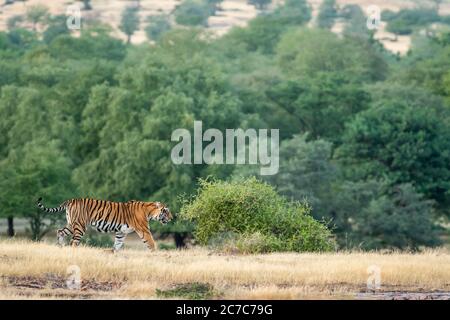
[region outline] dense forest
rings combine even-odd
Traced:
[[[287,0],[284,5],[262,13],[245,27],[236,27],[222,37],[212,37],[202,26],[205,20],[197,14],[192,22],[192,7],[207,6],[207,17],[221,1],[190,2],[176,10],[176,21],[191,27],[176,28],[163,16],[150,17],[148,36],[152,41],[136,46],[112,37],[108,26],[94,21],[83,23],[80,36],[74,36],[66,26],[66,16],[51,16],[42,8],[31,8],[26,18],[34,25],[32,29],[21,26],[19,17],[8,23],[9,30],[0,34],[0,217],[9,223],[12,237],[14,218],[28,218],[33,239],[38,240],[64,217],[49,216],[36,209],[35,200],[42,196],[48,205],[55,206],[68,198],[89,197],[121,201],[133,199],[164,201],[175,213],[181,209],[183,199],[196,193],[200,177],[232,182],[250,176],[266,182],[288,199],[308,202],[313,217],[328,224],[341,248],[415,248],[440,245],[447,240],[450,200],[450,31],[444,27],[421,32],[423,27],[438,20],[449,21],[426,10],[408,10],[403,14],[383,13],[394,31],[412,34],[412,48],[404,58],[386,51],[367,27],[364,12],[357,6],[337,7],[335,1],[324,1],[315,27],[307,26],[311,19],[311,9],[304,0]],[[280,129],[280,169],[277,175],[259,176],[259,165],[176,165],[171,160],[171,133],[178,128],[192,129],[195,120],[202,120],[204,128]],[[138,24],[135,7],[123,13],[121,28],[131,37]],[[165,228],[158,227],[159,232],[189,234],[192,226],[179,221]],[[341,35],[329,30],[338,16],[347,22]],[[263,7],[265,1],[253,1]]]

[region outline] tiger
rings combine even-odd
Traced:
[[[173,219],[170,209],[164,204],[160,202],[148,202],[133,200],[126,202],[116,202],[92,199],[73,199],[65,201],[55,208],[46,208],[42,203],[42,198],[37,199],[37,206],[46,212],[51,213],[61,212],[65,211],[67,223],[65,227],[57,230],[57,241],[60,246],[63,246],[65,237],[71,235],[70,245],[74,247],[78,246],[86,230],[89,225],[101,232],[115,232],[115,239],[112,251],[116,252],[122,249],[126,236],[132,232],[136,232],[140,238],[147,246],[152,251],[158,249],[148,226],[149,219],[158,221],[162,224],[166,224]]]

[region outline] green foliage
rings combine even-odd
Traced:
[[[21,215],[29,219],[30,223],[32,239],[39,240],[49,231],[54,227],[55,223],[63,218],[62,215],[46,213],[36,208],[36,201],[39,197],[43,197],[47,203],[60,203],[61,199],[65,199],[73,195],[74,186],[71,182],[71,162],[60,149],[57,141],[47,141],[41,139],[28,142],[9,151],[8,156],[4,160],[0,161],[0,197],[4,199],[1,203],[0,214],[3,216],[16,216]]]
[[[78,39],[74,38],[68,35],[63,35],[58,37],[53,41],[51,43],[48,48],[50,55],[56,59],[64,60],[71,59],[82,60],[88,57],[92,60],[100,59],[104,59],[116,61],[121,60],[125,57],[126,49],[123,43],[118,39],[102,35],[92,35],[89,33],[85,33]]]
[[[23,22],[25,17],[22,15],[14,15],[9,18],[8,17],[7,24],[8,30],[10,30],[10,31],[16,28]]]
[[[233,254],[239,253],[240,254],[260,254],[269,253],[275,251],[282,251],[284,246],[283,242],[278,238],[273,235],[266,235],[259,232],[256,232],[248,234],[240,234],[228,232],[229,233],[221,233],[211,239],[209,242],[210,247],[215,250],[226,253]]]
[[[338,214],[345,224],[341,225],[345,234],[341,241],[346,241],[342,245],[346,247],[358,246],[363,249],[395,248],[400,249],[417,249],[421,246],[434,246],[439,245],[438,228],[432,220],[433,218],[432,201],[423,199],[423,195],[416,192],[411,184],[396,185],[392,188],[383,183],[373,181],[354,183],[346,183],[337,200],[341,208]]]
[[[303,29],[296,29],[286,32],[277,47],[277,58],[280,66],[283,71],[292,76],[315,77],[323,73],[337,73],[359,81],[380,80],[384,78],[386,71],[386,65],[381,56],[367,43],[362,42],[357,39],[341,39],[336,35],[327,30],[311,29],[301,28]],[[295,45],[299,43],[303,44],[301,46]]]
[[[371,39],[373,34],[372,31],[367,28],[367,18],[364,13],[360,6],[356,5],[347,5],[342,8],[340,13],[341,17],[343,17],[346,21],[346,23],[343,31],[343,35],[350,37],[358,38],[367,41]]]
[[[44,22],[48,16],[48,8],[47,6],[38,4],[39,5],[34,5],[27,8],[26,15],[26,19],[30,22],[31,22],[33,26],[33,30],[36,31],[36,28],[38,24]]]
[[[92,9],[91,0],[79,0],[79,1],[83,2],[83,10],[90,10]]]
[[[266,240],[277,245],[270,248],[270,251],[280,250],[278,244],[280,240],[283,244],[282,251],[327,251],[333,249],[333,242],[330,231],[322,224],[312,218],[309,214],[309,208],[306,204],[290,203],[276,193],[274,188],[253,178],[244,180],[228,182],[201,180],[199,190],[195,199],[185,203],[180,212],[181,217],[196,222],[196,229],[194,234],[197,241],[202,244],[208,244],[210,240],[225,232],[231,232],[250,237],[256,232],[269,237],[275,237],[279,241]]]
[[[49,43],[58,36],[62,35],[66,35],[70,33],[69,29],[67,27],[67,22],[66,24],[67,17],[64,15],[59,15],[57,16],[53,16],[49,18],[49,22],[47,28],[43,34],[43,38],[44,42]]]
[[[255,6],[257,9],[261,10],[266,9],[268,5],[273,1],[271,0],[248,0],[248,3]]]
[[[234,28],[227,37],[231,38],[233,43],[239,43],[244,45],[247,51],[258,51],[267,54],[272,54],[282,34],[291,27],[305,25],[311,18],[311,9],[305,0],[287,0],[284,5],[276,8],[273,12],[260,15],[254,19],[250,21],[247,28]]]
[[[336,0],[324,0],[321,4],[319,8],[319,11],[317,19],[317,24],[319,28],[330,29],[332,28],[335,22],[335,20],[338,16],[337,8],[336,4]]]
[[[440,16],[435,8],[414,8],[412,9],[403,9],[399,11],[395,14],[390,12],[384,12],[383,17],[387,19],[388,23],[386,29],[388,31],[396,34],[403,35],[411,34],[416,28],[424,27],[431,23],[438,22],[441,20]]]
[[[292,135],[299,132],[309,132],[313,138],[323,137],[335,142],[340,142],[342,132],[344,128],[344,124],[358,112],[367,108],[370,98],[368,92],[360,86],[350,82],[352,78],[330,72],[326,73],[318,74],[314,77],[303,78],[301,80],[290,80],[281,82],[272,86],[267,93],[268,97],[289,113],[283,119],[290,117],[298,122],[298,127],[286,128],[285,130],[293,129]]]
[[[103,234],[96,231],[91,232],[89,230],[83,237],[80,242],[85,245],[93,247],[106,248],[112,248],[114,244],[114,242],[111,235],[107,234]]]
[[[139,22],[140,24],[138,13],[138,9],[135,7],[127,7],[122,13],[120,26],[119,27],[120,30],[127,35],[127,43],[129,44],[131,40],[131,36],[133,35],[135,31],[139,29]]]
[[[415,42],[415,48],[412,52],[403,62],[402,68],[399,68],[395,78],[402,83],[407,84],[415,84],[425,88],[437,95],[446,97],[450,97],[450,92],[446,78],[450,73],[450,41],[446,41],[446,38],[449,37],[450,33],[442,33],[438,38],[430,39],[417,38]]]
[[[149,16],[148,19],[148,24],[146,28],[145,29],[147,37],[152,40],[157,41],[161,38],[162,35],[171,29],[171,25],[166,15],[158,15],[154,16]]]
[[[191,283],[179,284],[170,289],[156,289],[156,296],[162,298],[179,298],[195,300],[201,300],[210,299],[214,294],[214,288],[210,284],[204,283],[194,282],[196,283]]]
[[[393,184],[413,183],[419,192],[443,204],[448,201],[447,197],[450,186],[450,162],[448,150],[450,150],[450,132],[447,124],[448,115],[443,114],[432,105],[423,105],[419,102],[417,106],[402,97],[392,98],[388,96],[384,99],[378,99],[375,106],[358,114],[348,125],[343,138],[343,143],[338,151],[338,155],[347,164],[353,175],[361,178],[376,177],[387,177]]]
[[[175,244],[167,243],[159,243],[158,245],[158,249],[161,250],[173,250],[177,248]]]
[[[307,134],[295,136],[291,139],[283,141],[280,147],[280,158],[285,159],[281,164],[279,174],[273,176],[269,176],[267,180],[276,186],[278,191],[290,199],[294,199],[300,201],[306,199],[312,207],[312,215],[319,219],[330,219],[329,213],[332,209],[332,202],[329,197],[333,192],[332,185],[338,178],[338,170],[335,164],[331,163],[332,151],[332,144],[322,139],[307,141]]]
[[[209,4],[204,1],[200,0],[184,0],[176,9],[174,13],[175,17],[175,21],[179,24],[189,26],[206,26],[208,19],[211,14],[211,8]]]
[[[311,217],[330,221],[340,246],[347,248],[416,248],[439,245],[436,223],[449,212],[449,157],[450,37],[444,28],[412,36],[412,50],[404,57],[396,57],[383,50],[367,29],[365,14],[359,6],[346,6],[337,13],[344,21],[343,36],[328,31],[336,14],[334,1],[324,1],[319,19],[323,29],[305,28],[311,17],[311,9],[306,0],[288,0],[282,5],[261,13],[244,28],[234,28],[222,38],[211,37],[204,30],[170,25],[172,17],[152,16],[147,32],[155,43],[132,46],[112,37],[112,28],[94,20],[85,20],[80,36],[74,37],[68,32],[63,15],[49,17],[44,9],[27,15],[35,30],[24,29],[30,24],[16,17],[10,21],[8,31],[0,32],[0,166],[0,217],[27,217],[33,239],[38,239],[64,216],[37,212],[34,201],[41,195],[49,207],[79,195],[114,200],[142,199],[166,202],[175,214],[180,208],[179,195],[191,196],[199,185],[195,182],[210,175],[221,180],[258,174],[257,167],[226,165],[174,165],[170,158],[172,131],[178,128],[192,129],[194,120],[202,120],[204,128],[280,128],[280,171],[276,176],[261,177],[289,199],[308,202],[312,207],[310,216],[305,205],[291,204],[259,185],[224,183],[201,189],[189,206],[197,205],[208,196],[214,210],[204,212],[205,217],[228,213],[226,199],[231,196],[232,220],[205,241],[229,252],[259,253],[283,250],[300,251],[331,247],[320,224]],[[185,1],[176,11],[187,23],[205,25],[207,20],[219,7],[219,0]],[[169,225],[151,224],[152,231],[160,238],[174,237],[178,248],[183,246],[195,227],[193,223],[178,219]],[[414,31],[428,26],[437,16],[431,11],[413,11],[411,14],[383,12],[383,19],[391,23],[402,21]],[[242,199],[255,196],[252,189],[273,198],[274,208],[261,199],[272,210],[266,211],[255,203],[244,210],[238,205]],[[127,12],[130,38],[137,26],[137,11]],[[200,15],[190,16],[187,9],[193,2]],[[201,215],[201,219],[209,229],[211,221]],[[246,221],[239,227],[240,213]],[[254,209],[260,213],[256,217],[249,212]],[[440,17],[440,22],[446,23],[449,17]]]
[[[173,236],[174,240],[174,246],[179,249],[186,248],[186,242],[187,238],[191,235],[194,230],[194,226],[193,223],[179,219],[175,213],[174,221],[169,224],[163,225],[161,223],[152,221],[150,224],[150,230],[159,237],[164,238],[168,236]],[[168,249],[173,249],[169,245]]]

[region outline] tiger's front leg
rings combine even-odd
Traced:
[[[136,231],[138,235],[141,239],[147,246],[151,251],[153,251],[157,250],[157,247],[152,235],[148,229],[147,230],[141,231]]]

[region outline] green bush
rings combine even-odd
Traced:
[[[167,289],[156,289],[156,296],[160,298],[181,298],[195,300],[202,300],[209,299],[213,296],[215,292],[213,287],[209,283],[205,283],[194,282],[194,283],[177,284],[173,288]]]
[[[412,33],[416,27],[423,27],[427,25],[435,22],[439,22],[441,18],[438,13],[435,9],[417,8],[412,9],[404,9],[395,14],[389,12],[385,12],[381,17],[387,18],[388,24],[386,30],[393,33],[401,35],[406,35]]]
[[[87,246],[105,248],[112,248],[114,244],[113,240],[109,234],[103,234],[96,231],[91,231],[93,232],[87,232],[83,238],[82,237],[81,243],[87,245]]]
[[[275,251],[281,251],[283,247],[283,244],[281,240],[273,235],[265,235],[259,232],[247,234],[239,234],[227,232],[212,238],[209,243],[212,248],[223,252],[230,253],[253,254],[269,253]]]
[[[231,240],[245,252],[299,251],[325,251],[333,249],[335,243],[331,233],[324,224],[310,216],[310,207],[305,203],[291,203],[277,193],[273,187],[252,177],[229,182],[211,180],[200,180],[198,194],[190,201],[185,201],[180,213],[180,217],[196,222],[196,228],[193,235],[200,244],[207,245],[222,235],[228,233],[236,234],[236,238]],[[230,244],[229,240],[225,240],[224,244]]]
[[[164,33],[168,32],[171,28],[171,25],[167,15],[154,15],[156,16],[151,16],[147,18],[148,24],[145,30],[148,39],[156,41],[158,41]]]
[[[211,8],[208,4],[202,1],[196,0],[187,0],[177,7],[174,13],[175,17],[175,20],[178,24],[190,26],[206,26],[208,18],[212,13]]]

